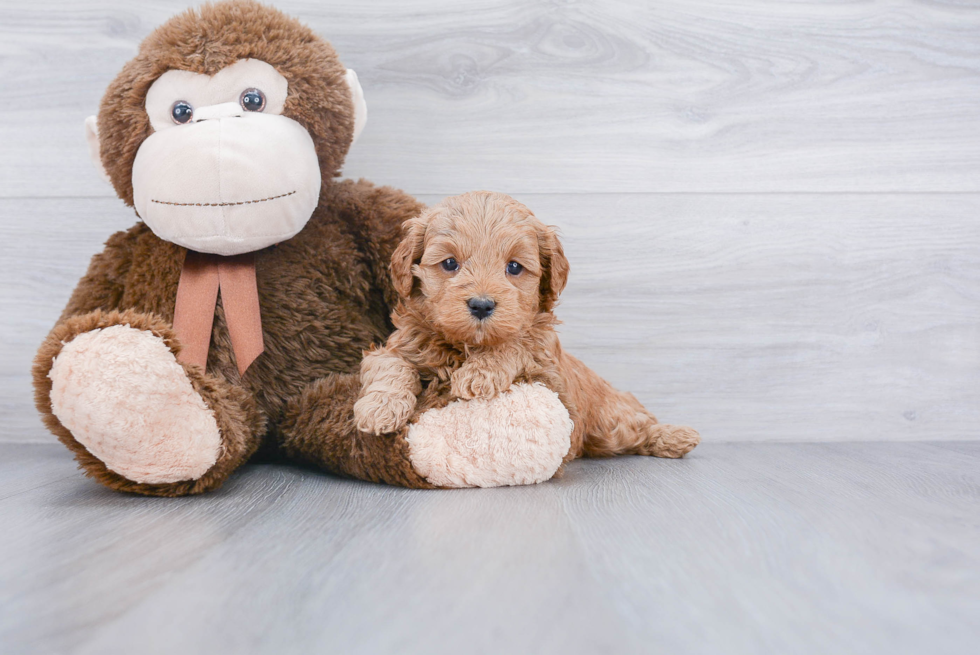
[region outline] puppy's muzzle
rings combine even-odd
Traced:
[[[495,308],[495,303],[492,299],[486,298],[471,298],[467,302],[471,315],[482,321],[489,317],[493,312]]]

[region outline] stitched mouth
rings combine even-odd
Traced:
[[[282,198],[296,194],[296,190],[290,192],[270,197],[255,200],[232,202],[208,203],[185,203],[164,201],[155,199],[151,199],[152,203],[174,206],[218,207],[243,205],[261,203],[270,201]]]

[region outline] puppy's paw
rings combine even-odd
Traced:
[[[358,430],[377,435],[394,432],[406,425],[415,407],[417,399],[414,393],[372,389],[368,388],[355,403],[354,408],[355,423]]]
[[[493,369],[464,365],[452,374],[451,383],[451,394],[461,399],[468,400],[477,398],[484,399],[491,399],[511,386],[514,380],[503,371]]]

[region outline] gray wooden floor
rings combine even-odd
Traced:
[[[980,443],[705,444],[685,461],[638,458],[574,462],[563,479],[532,487],[428,492],[375,486],[281,465],[251,465],[218,493],[198,498],[149,499],[108,492],[80,475],[66,451],[57,446],[0,444],[0,649],[5,653],[382,653],[967,653],[980,639]]]

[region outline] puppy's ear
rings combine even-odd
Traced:
[[[391,276],[394,289],[401,297],[408,298],[411,294],[414,282],[412,270],[413,265],[421,259],[424,248],[424,238],[427,222],[425,212],[420,216],[407,221],[402,225],[403,237],[393,253],[391,264]]]
[[[564,253],[555,229],[551,227],[545,227],[538,235],[539,250],[542,267],[542,276],[540,281],[541,307],[546,311],[550,310],[557,301],[558,297],[565,287],[569,271],[569,263]]]

